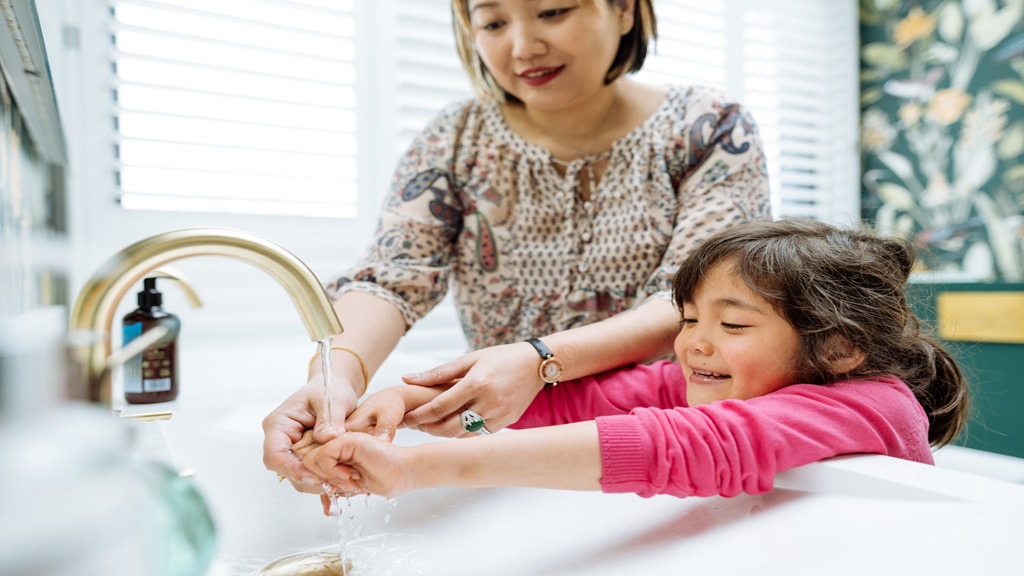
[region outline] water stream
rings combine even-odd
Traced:
[[[319,341],[319,347],[324,387],[324,395],[323,420],[325,426],[333,426],[333,401],[332,403],[333,390],[331,372],[331,352],[332,336]]]
[[[329,337],[319,342],[319,346],[324,387],[323,413],[322,426],[333,427],[333,392],[331,362],[331,350],[332,338]],[[332,491],[332,487],[325,483],[323,488],[329,495],[331,503],[330,511],[332,515],[336,515],[338,520],[339,538],[338,554],[342,561],[342,565],[348,565],[348,553],[344,514],[340,506],[339,495]],[[345,495],[346,508],[350,508],[350,498]],[[354,520],[354,512],[348,520]],[[361,532],[361,525],[357,528],[357,532]]]
[[[337,553],[342,565],[349,565],[350,559],[349,540],[357,543],[367,539],[362,539],[362,522],[356,518],[356,512],[350,494],[341,494],[332,491],[333,487],[325,483],[322,488],[328,493],[331,504],[330,514],[337,517],[339,540]],[[332,338],[327,338],[319,342],[319,351],[324,387],[324,391],[321,426],[333,426],[333,392],[331,362],[331,350]],[[389,523],[391,516],[391,512],[398,503],[393,499],[388,499],[388,508],[384,522]],[[381,534],[368,540],[379,540],[380,550],[384,551],[384,544],[388,534]],[[364,505],[367,510],[370,505],[370,495],[366,494]],[[374,569],[373,574],[379,573],[379,570]],[[385,564],[376,568],[382,568]],[[358,573],[363,573],[361,569]]]

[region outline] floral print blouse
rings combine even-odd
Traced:
[[[585,159],[574,160],[560,176],[548,151],[524,140],[507,126],[498,104],[473,100],[455,104],[440,113],[416,138],[400,162],[384,205],[375,237],[357,265],[326,284],[332,299],[349,290],[368,291],[396,305],[409,328],[443,298],[450,284],[464,331],[473,349],[523,340],[595,322],[634,307],[651,297],[670,298],[672,279],[678,265],[694,246],[719,229],[738,222],[770,217],[768,182],[762,145],[750,113],[718,92],[705,87],[672,86],[655,114],[612,145],[607,167],[587,202],[578,193],[581,178],[586,178]]]

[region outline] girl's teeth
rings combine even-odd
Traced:
[[[710,377],[723,377],[724,375],[718,373],[696,370],[694,370],[695,373],[701,376]]]

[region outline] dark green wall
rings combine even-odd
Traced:
[[[966,434],[956,443],[969,447],[1024,458],[1024,345],[1016,344],[969,342],[944,342],[947,348],[960,363],[968,379],[972,406],[971,415]],[[944,292],[1024,291],[1024,284],[971,284],[911,284],[906,291],[916,314],[930,326],[935,326],[936,320],[935,296]]]

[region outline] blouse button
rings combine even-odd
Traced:
[[[584,273],[588,270],[589,266],[586,262],[582,262],[578,263],[577,268],[579,272]]]
[[[581,234],[581,238],[583,242],[590,242],[591,240],[591,236],[590,232],[584,232]]]

